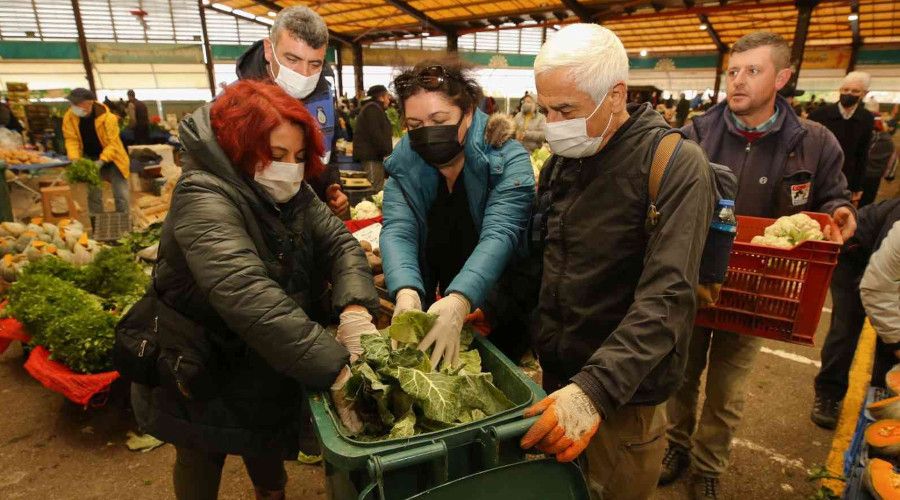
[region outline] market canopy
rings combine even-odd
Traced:
[[[433,35],[457,36],[479,31],[517,29],[536,26],[557,29],[560,25],[573,22],[598,22],[617,32],[630,53],[645,50],[656,52],[712,51],[731,44],[741,36],[753,30],[766,30],[778,33],[792,41],[797,23],[798,4],[814,4],[806,46],[850,46],[854,41],[854,31],[858,29],[857,41],[866,45],[900,43],[900,3],[896,0],[802,0],[794,1],[772,0],[720,0],[709,3],[681,0],[586,1],[582,0],[347,0],[325,1],[263,0],[226,0],[210,6],[235,9],[264,18],[273,16],[281,8],[305,4],[323,16],[332,32],[347,41],[363,43]]]

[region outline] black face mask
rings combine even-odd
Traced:
[[[456,125],[437,125],[417,128],[409,131],[411,148],[429,164],[437,168],[447,165],[464,149],[458,140],[458,134],[462,119]]]
[[[850,94],[840,94],[840,102],[843,107],[848,108],[855,106],[859,101],[861,97]]]

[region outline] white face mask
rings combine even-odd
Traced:
[[[254,174],[254,180],[278,203],[282,203],[286,202],[295,196],[300,189],[303,180],[305,168],[304,163],[293,163],[274,161],[263,170]]]
[[[78,106],[72,105],[70,108],[73,113],[74,114],[79,117],[86,117],[89,115],[89,111],[86,110]]]
[[[609,92],[606,93],[592,113],[586,118],[578,118],[556,122],[547,123],[546,138],[553,153],[566,158],[582,158],[593,155],[599,150],[612,121],[612,113],[602,134],[596,138],[588,136],[587,127],[587,122],[599,109]]]
[[[272,56],[279,68],[278,75],[274,78],[275,82],[291,96],[298,99],[303,99],[310,95],[315,89],[319,81],[321,70],[309,77],[296,72],[280,63],[277,58],[276,53],[276,48],[272,44]]]

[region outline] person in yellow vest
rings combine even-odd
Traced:
[[[103,104],[97,101],[95,95],[89,89],[75,88],[66,99],[71,103],[70,109],[64,115],[62,127],[68,157],[73,160],[86,158],[99,162],[101,178],[111,183],[117,212],[129,213],[129,186],[128,181],[130,160],[119,135],[118,117]],[[88,200],[90,214],[103,213],[102,191],[100,186],[89,186]]]

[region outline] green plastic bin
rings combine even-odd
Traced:
[[[326,475],[326,489],[331,500],[397,500],[406,499],[436,486],[483,471],[524,460],[525,456],[518,443],[519,439],[538,418],[523,419],[522,414],[525,408],[545,397],[546,393],[485,338],[476,335],[474,345],[480,352],[483,369],[493,374],[494,383],[515,404],[513,408],[476,422],[409,438],[374,442],[357,441],[346,435],[326,393],[317,393],[310,396],[309,401],[317,435],[321,444]]]
[[[409,500],[487,500],[589,500],[590,495],[581,469],[573,463],[559,463],[553,459],[542,459],[511,464],[480,472],[470,476],[447,483],[414,496]]]

